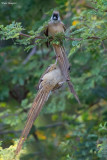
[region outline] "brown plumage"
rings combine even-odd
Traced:
[[[43,106],[48,96],[49,92],[45,92],[42,90],[40,90],[38,94],[33,103],[32,107],[29,112],[28,115],[28,119],[26,123],[25,127],[21,135],[17,148],[15,152],[16,156],[20,151],[21,149],[23,144],[27,137],[30,131],[35,120]]]
[[[21,149],[23,144],[27,137],[31,129],[34,122],[41,110],[43,106],[47,100],[50,93],[52,91],[58,88],[62,85],[63,81],[63,77],[60,70],[56,65],[57,64],[54,64],[50,66],[43,75],[40,82],[39,86],[39,90],[30,110],[29,111],[27,121],[24,129],[22,133],[18,144],[15,152],[16,156],[20,151]]]

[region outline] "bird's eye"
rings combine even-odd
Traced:
[[[53,70],[57,69],[56,68],[56,66],[54,66]]]
[[[72,70],[71,69],[71,66],[69,66],[68,71]]]

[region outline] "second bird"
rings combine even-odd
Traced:
[[[48,99],[49,96],[52,91],[56,90],[62,86],[64,82],[63,75],[62,75],[60,70],[58,66],[55,65],[57,64],[52,64],[45,72],[42,76],[39,83],[39,90],[35,98],[31,108],[28,113],[28,116],[26,124],[24,129],[22,133],[18,144],[15,152],[16,156],[20,151],[21,149],[23,144],[27,137],[31,129],[33,124],[41,110],[45,103]]]

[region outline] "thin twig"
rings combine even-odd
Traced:
[[[39,127],[38,129],[42,130],[43,129],[51,128],[59,126],[64,126],[64,122],[57,122],[59,123],[50,124],[46,126]]]
[[[24,34],[20,32],[19,34],[20,36],[31,37],[30,35]],[[35,36],[34,39],[36,38],[39,39],[45,39],[45,37],[41,36]]]
[[[89,39],[96,39],[94,40],[99,39],[100,39],[100,37],[93,36],[91,37],[86,38]]]
[[[19,133],[22,131],[20,130],[16,131],[8,130],[6,131],[0,131],[0,135],[8,134],[15,133],[13,134]]]
[[[77,38],[65,37],[66,39],[74,41],[81,41],[83,39],[81,38]]]
[[[64,122],[57,122],[59,123],[50,124],[45,126],[39,127],[35,130],[41,130],[51,128],[60,126],[64,126]],[[14,133],[14,134],[22,132],[21,130],[16,131],[8,130],[6,131],[0,131],[0,135],[12,133]]]
[[[29,60],[36,52],[36,45],[34,48],[33,47],[31,51],[26,58],[26,59],[21,63],[25,65]]]
[[[84,5],[84,6],[90,9],[92,9],[96,11],[98,11],[98,9],[91,6],[87,4]],[[107,9],[106,9],[104,10],[103,11],[103,12],[107,12]]]
[[[24,34],[20,32],[19,36],[20,34],[20,36],[31,37],[30,35]]]

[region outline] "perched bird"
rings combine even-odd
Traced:
[[[64,81],[63,75],[62,74],[58,66],[55,65],[57,64],[53,64],[45,71],[45,75],[44,73],[40,80],[39,86],[39,90],[30,110],[29,109],[27,121],[24,129],[22,133],[18,144],[15,152],[15,155],[17,155],[20,151],[24,142],[26,139],[31,129],[34,122],[41,110],[43,106],[48,99],[49,96],[51,92],[59,88],[63,85]]]
[[[74,89],[73,85],[70,80],[69,69],[70,71],[70,65],[66,54],[63,45],[60,44],[58,45],[54,43],[52,44],[54,49],[54,50],[56,54],[56,58],[59,64],[59,66],[61,70],[62,74],[63,75],[65,80],[68,84],[70,90],[74,95],[79,104],[80,104],[80,101]],[[54,11],[51,18],[50,22],[48,24],[45,29],[45,35],[48,36],[52,36],[53,38],[54,40],[54,38],[57,33],[64,33],[66,29],[65,28],[64,24],[63,23],[60,19],[59,13],[58,11]]]

